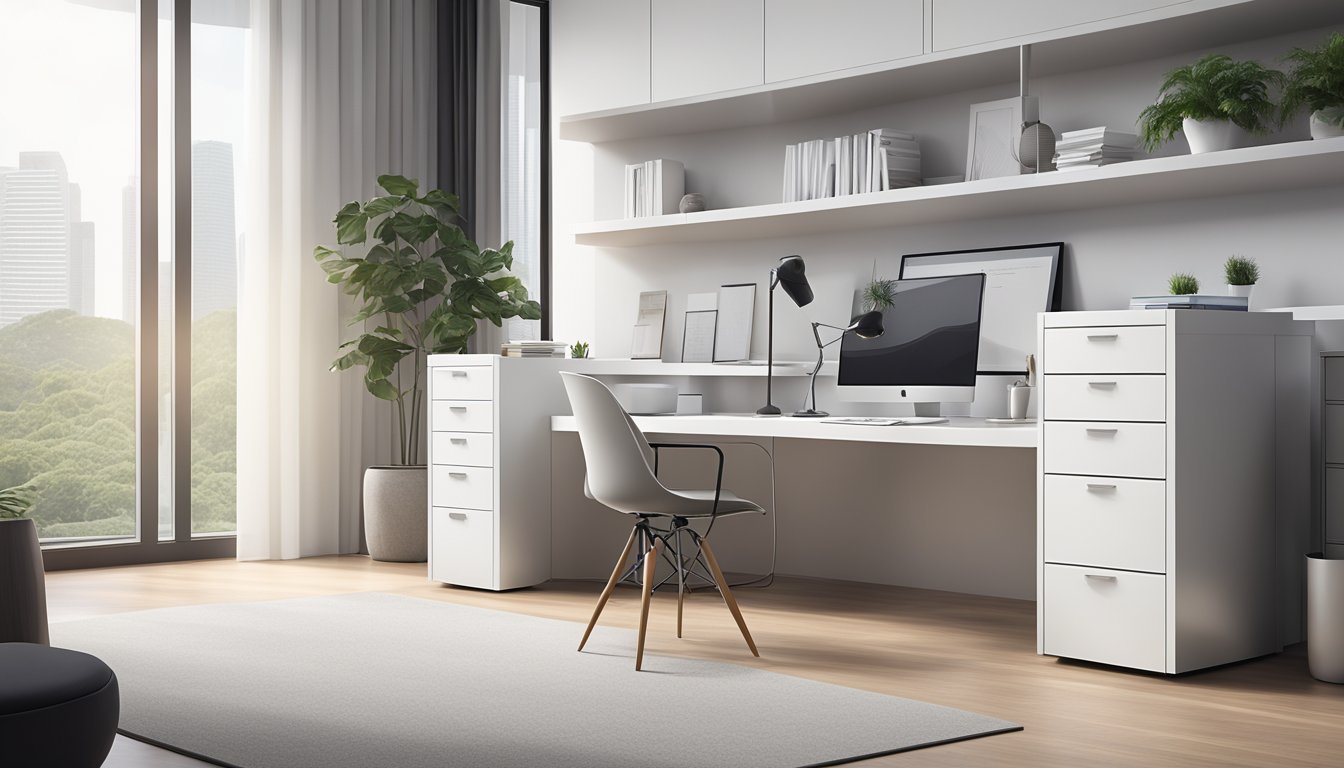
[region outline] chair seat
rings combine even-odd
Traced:
[[[119,717],[119,696],[117,680],[111,669],[95,657],[74,651],[26,643],[0,643],[0,765],[30,768],[93,768],[102,764],[112,745]]]
[[[677,517],[706,517],[715,513],[714,490],[673,490],[673,494],[694,502],[693,506],[686,507],[686,511],[678,511]],[[725,491],[720,494],[717,507],[717,516],[745,513],[764,513],[765,509],[753,501],[742,498],[730,492]]]

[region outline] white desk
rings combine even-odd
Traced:
[[[1036,424],[993,424],[979,418],[951,417],[948,422],[939,424],[882,426],[827,423],[818,418],[762,417],[749,414],[706,414],[701,415],[637,416],[633,418],[642,431],[656,434],[734,437],[810,439],[835,441],[1012,448],[1036,448],[1039,429]],[[577,432],[574,416],[558,415],[551,418],[552,432]]]

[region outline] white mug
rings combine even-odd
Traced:
[[[1010,407],[1009,418],[1016,420],[1022,420],[1027,418],[1028,407],[1031,395],[1034,387],[1028,386],[1009,386],[1009,403]]]

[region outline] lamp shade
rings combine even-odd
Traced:
[[[858,337],[865,339],[874,339],[883,335],[884,331],[882,312],[877,311],[871,311],[860,316],[850,327]]]
[[[802,307],[808,305],[813,301],[814,295],[806,276],[804,260],[799,256],[795,255],[782,258],[777,271],[777,276],[781,287],[797,306]]]

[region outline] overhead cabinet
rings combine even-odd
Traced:
[[[764,0],[652,0],[652,99],[656,102],[678,99],[761,85],[764,81]]]
[[[765,82],[772,83],[924,54],[924,0],[836,0],[823,4],[810,0],[765,0]]]
[[[1028,3],[997,0],[932,0],[933,51],[942,51],[1006,40],[1111,19],[1160,8],[1185,4],[1189,0],[1034,0]]]
[[[560,113],[567,114],[594,112],[650,103],[650,0],[566,0],[551,5],[553,83],[557,85],[553,93]]]

